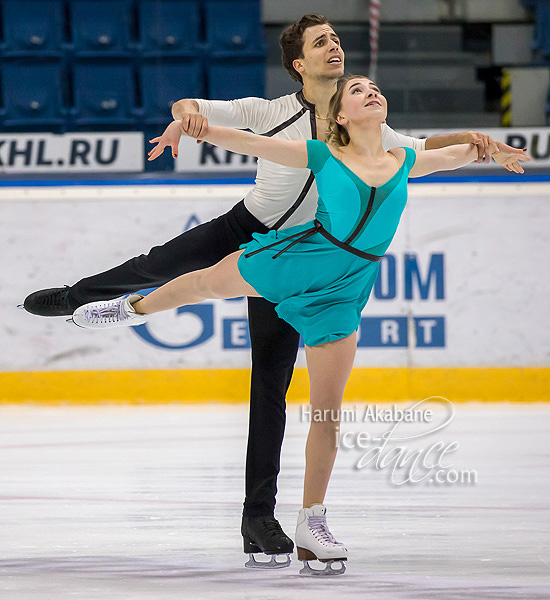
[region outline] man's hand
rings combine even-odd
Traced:
[[[180,120],[183,132],[190,137],[200,140],[202,136],[206,135],[208,124],[207,118],[197,113],[185,113]]]
[[[473,143],[476,147],[478,153],[478,157],[475,162],[479,163],[485,160],[486,164],[490,162],[491,155],[490,150],[490,145],[492,141],[491,137],[488,135],[479,133],[477,132],[471,131],[464,134],[465,137],[464,142],[467,143]]]
[[[505,152],[508,154],[516,154],[516,160],[530,160],[524,158],[520,159],[519,157],[524,155],[524,150],[511,147],[501,142],[495,142],[489,135],[480,133],[473,131],[465,132],[463,143],[472,143],[476,146],[478,153],[478,157],[475,162],[479,163],[484,161],[488,164],[490,162],[491,154],[490,146],[493,142],[499,146],[499,151]]]

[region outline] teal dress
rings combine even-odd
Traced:
[[[276,304],[276,312],[303,336],[306,345],[313,346],[346,337],[358,329],[362,311],[367,302],[379,272],[379,262],[390,244],[406,204],[408,175],[416,159],[415,151],[405,147],[405,161],[396,174],[384,184],[376,188],[369,186],[332,154],[326,144],[317,140],[307,140],[308,167],[315,175],[319,196],[315,220],[305,224],[263,234],[254,234],[251,242],[242,246],[245,250],[238,260],[238,267],[243,278],[263,297]]]

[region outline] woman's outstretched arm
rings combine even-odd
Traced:
[[[308,162],[306,141],[300,141],[282,140],[224,127],[214,127],[205,125],[197,136],[191,135],[199,141],[204,141],[236,153],[258,157],[286,166],[300,168],[306,168]],[[177,157],[177,146],[181,135],[189,135],[183,121],[173,121],[161,136],[150,141],[158,144],[149,153],[149,160],[153,160],[161,154],[166,146],[172,146],[173,156]]]
[[[477,147],[473,143],[465,144],[454,145],[442,148],[417,152],[415,164],[410,172],[410,177],[420,177],[434,172],[457,169],[467,165],[478,159]],[[492,154],[498,153],[498,148],[494,145],[490,149]]]
[[[417,152],[415,164],[411,170],[410,177],[420,177],[437,171],[452,170],[465,166],[476,160],[476,151],[477,146],[473,143],[466,144],[454,145],[443,148]],[[512,152],[507,151],[509,147],[498,142],[490,140],[489,145],[489,151],[492,158],[499,164],[505,167],[507,170],[518,173],[525,173],[519,162],[530,161],[529,157],[522,153]]]

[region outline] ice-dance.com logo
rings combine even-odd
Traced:
[[[443,431],[453,420],[455,415],[455,408],[451,401],[443,397],[434,396],[417,402],[410,407],[394,406],[383,408],[370,404],[362,407],[356,406],[335,411],[331,410],[316,411],[307,406],[301,407],[301,420],[313,423],[327,421],[342,423],[370,423],[370,431],[353,429],[343,432],[337,427],[336,445],[343,451],[358,451],[361,455],[354,466],[358,470],[367,468],[389,471],[390,482],[396,485],[424,483],[434,485],[469,485],[477,483],[478,477],[476,470],[455,470],[452,459],[460,444],[456,441],[433,440],[434,433]]]

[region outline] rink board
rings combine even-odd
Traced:
[[[126,404],[149,404],[213,402],[237,403],[249,401],[250,372],[246,369],[216,369],[200,370],[175,369],[164,371],[137,370],[127,371],[34,372],[0,373],[0,403],[34,403],[50,405],[119,403]],[[526,402],[550,401],[550,369],[541,368],[491,369],[462,368],[448,369],[385,368],[373,369],[357,367],[353,371],[345,391],[345,401],[397,402],[429,398],[434,396],[447,398],[453,401]],[[309,397],[309,382],[307,372],[303,367],[295,370],[287,398],[289,403],[303,403]]]
[[[250,188],[241,185],[103,186],[1,188],[0,255],[2,259],[0,298],[8,313],[0,329],[0,381],[2,402],[98,402],[247,401],[250,359],[245,300],[216,301],[155,316],[145,327],[97,332],[76,329],[62,319],[41,319],[14,308],[30,291],[72,283],[84,276],[103,271],[228,210]],[[346,399],[405,400],[417,396],[442,395],[457,400],[550,400],[550,343],[547,301],[550,291],[547,262],[550,248],[550,184],[411,184],[409,201],[397,234],[382,264],[380,277],[362,317],[356,366],[346,393]],[[308,388],[304,357],[301,350],[289,400],[304,400]]]

